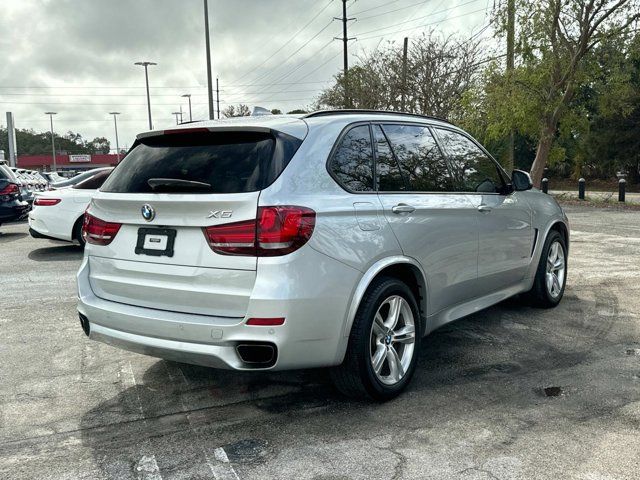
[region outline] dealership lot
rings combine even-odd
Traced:
[[[308,478],[320,479],[373,478],[577,478],[586,479],[637,478],[640,462],[640,211],[616,211],[569,207],[572,230],[568,285],[563,302],[554,310],[537,310],[521,306],[517,298],[444,327],[425,339],[415,378],[403,396],[385,404],[358,403],[338,397],[323,371],[244,373],[219,371],[140,356],[87,340],[80,328],[75,308],[75,274],[83,253],[77,246],[29,238],[26,223],[0,226],[0,478],[217,478],[221,479]]]

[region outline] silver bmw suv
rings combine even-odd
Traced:
[[[318,112],[302,116],[263,116],[196,123],[140,134],[131,150],[94,197],[84,218],[85,255],[78,276],[80,322],[88,337],[132,351],[177,361],[237,370],[275,370],[328,367],[337,386],[346,395],[384,400],[394,397],[408,384],[415,370],[423,336],[443,325],[520,293],[537,307],[555,307],[562,298],[566,282],[569,233],[567,218],[554,199],[532,188],[528,174],[516,170],[509,176],[482,146],[461,129],[435,118],[389,112],[344,110]]]

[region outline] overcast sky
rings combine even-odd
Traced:
[[[179,95],[191,93],[194,120],[208,117],[207,102],[203,7],[203,0],[0,0],[0,102],[3,108],[0,125],[6,126],[5,111],[14,111],[16,127],[44,131],[50,128],[44,111],[55,110],[54,127],[59,135],[71,130],[88,139],[105,135],[115,149],[113,121],[108,112],[118,111],[120,146],[130,146],[136,133],[148,129],[143,67],[133,65],[137,61],[152,61],[158,64],[149,68],[154,129],[176,124],[173,113],[181,107],[188,121],[187,99]],[[220,78],[221,110],[229,104],[242,103],[287,111],[308,106],[342,66],[342,42],[331,39],[342,34],[341,23],[331,19],[342,14],[342,2],[338,0],[208,0],[212,47],[213,75]],[[400,47],[404,36],[412,37],[430,29],[467,38],[481,30],[488,22],[493,0],[349,0],[348,15],[358,19],[349,24],[349,35],[358,39],[350,44],[350,62],[355,62],[358,53],[372,50],[381,42],[395,41]],[[491,38],[490,27],[481,34]]]

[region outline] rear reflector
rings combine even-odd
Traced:
[[[247,325],[258,326],[278,326],[284,324],[285,318],[283,317],[279,317],[277,318],[250,318],[246,323]]]
[[[110,244],[118,232],[122,224],[113,222],[107,222],[91,215],[87,213],[85,213],[83,224],[82,233],[83,239],[88,243],[98,245],[106,245]]]
[[[217,253],[228,255],[261,256],[278,256],[290,253],[300,248],[311,238],[315,225],[315,211],[307,207],[293,206],[269,206],[258,208],[257,219],[207,227],[203,229],[206,238],[211,249]]]
[[[61,202],[61,199],[53,198],[46,198],[36,197],[34,201],[34,206],[51,206],[56,205]]]

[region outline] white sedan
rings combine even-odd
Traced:
[[[77,241],[82,247],[85,243],[81,233],[84,213],[93,196],[111,173],[112,169],[101,171],[72,187],[55,190],[37,194],[31,211],[28,217],[30,235],[35,238],[55,239],[69,241]]]

